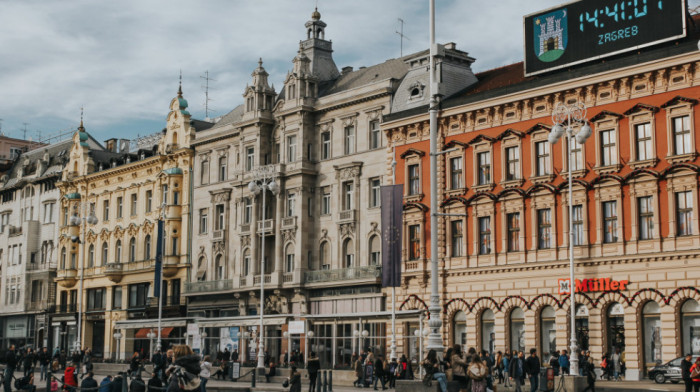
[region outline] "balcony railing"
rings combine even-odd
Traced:
[[[380,265],[374,266],[366,266],[351,268],[328,270],[306,271],[304,277],[304,282],[307,283],[326,282],[347,280],[368,279],[375,279],[380,278],[382,269]]]
[[[355,221],[356,219],[356,210],[352,209],[353,210],[348,210],[339,212],[339,222],[344,222]]]
[[[293,273],[284,273],[283,276],[283,283],[288,283],[293,281]]]
[[[291,216],[293,217],[287,217],[282,219],[282,227],[285,228],[291,228],[296,227],[297,223],[297,217],[295,216]]]
[[[9,236],[17,236],[22,234],[22,226],[9,226],[9,228],[8,232]]]
[[[222,230],[214,230],[213,235],[213,239],[216,240],[220,240],[224,238],[225,230],[221,229]]]
[[[46,300],[38,300],[36,301],[31,301],[28,305],[28,310],[31,311],[42,311],[48,308],[48,301]]]
[[[77,304],[60,304],[57,309],[57,313],[73,313],[77,312]]]
[[[257,229],[258,233],[265,233],[272,232],[273,228],[273,219],[267,219],[265,220],[259,220],[257,223]]]
[[[240,232],[243,233],[249,233],[251,228],[251,225],[249,224],[241,224],[240,227]]]
[[[197,282],[187,282],[185,285],[185,293],[202,293],[224,291],[232,289],[232,280],[228,279],[228,280],[205,281]]]
[[[264,274],[265,283],[271,283],[271,275],[267,274],[265,276]],[[260,284],[260,275],[256,275],[254,278],[254,284]]]

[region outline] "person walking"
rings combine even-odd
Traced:
[[[28,348],[26,353],[23,359],[23,375],[26,376],[33,373],[34,372],[35,354],[33,350],[34,349]]]
[[[486,392],[487,386],[487,379],[489,372],[487,365],[482,360],[479,356],[473,356],[472,361],[467,370],[467,374],[470,379],[471,387],[470,392]]]
[[[381,382],[382,390],[386,390],[386,383],[384,375],[384,363],[382,355],[378,354],[374,362],[374,367],[373,382],[374,390],[378,390],[377,385],[378,381]]]
[[[212,366],[210,356],[206,355],[203,359],[200,365],[200,371],[199,375],[200,379],[200,388],[201,392],[206,392],[206,386],[207,382],[211,376],[211,370]]]
[[[447,392],[447,379],[446,375],[441,368],[439,359],[438,361],[436,350],[430,349],[427,355],[422,364],[423,368],[424,368],[426,373],[423,380],[424,383],[429,383],[430,380],[437,380],[440,387],[441,392]]]
[[[40,381],[45,381],[48,377],[48,368],[51,360],[49,352],[47,347],[43,347],[41,351],[38,356],[38,360],[40,367]]]
[[[132,376],[134,376],[139,372],[140,364],[140,357],[138,352],[134,352],[130,361],[130,371]]]
[[[17,366],[18,359],[16,353],[14,345],[10,345],[9,350],[5,353],[4,360],[6,367],[5,369],[3,382],[4,392],[11,392],[12,386],[12,380],[15,370]]]
[[[551,368],[552,368],[554,372],[554,377],[559,376],[560,370],[559,356],[558,352],[554,352],[549,361],[549,364]]]
[[[453,381],[459,382],[460,389],[468,389],[469,380],[467,376],[467,368],[469,364],[469,361],[464,359],[461,345],[455,344],[452,349],[452,354],[450,358],[450,364],[452,369],[452,373]]]
[[[511,355],[510,350],[506,350],[503,357],[502,362],[502,371],[503,385],[507,388],[512,387],[512,383],[510,381],[510,364],[512,360],[512,356]]]
[[[353,382],[353,386],[357,387],[361,387],[364,386],[363,373],[362,359],[361,357],[357,357],[353,363],[353,367],[355,372],[355,376],[357,377],[356,381]]]
[[[524,355],[522,351],[517,353],[517,357],[514,353],[513,358],[510,362],[510,370],[509,368],[510,377],[513,382],[515,387],[514,392],[522,392],[522,386],[524,383],[523,381],[526,376],[526,367],[525,362]]]
[[[389,388],[395,388],[395,383],[399,369],[399,363],[398,363],[396,358],[391,358],[391,361],[389,362],[388,369],[389,384]]]
[[[530,356],[526,360],[525,366],[527,374],[529,376],[531,392],[536,392],[539,386],[539,379],[541,362],[539,358],[536,354],[537,350],[533,348],[530,351]]]
[[[289,379],[289,392],[301,392],[301,386],[302,388],[301,380],[301,376],[299,372],[297,371],[297,367],[293,365],[291,367]]]
[[[69,392],[74,392],[78,386],[77,377],[77,365],[71,361],[66,367],[64,371],[64,377],[63,381],[64,391]]]
[[[177,345],[173,351],[173,365],[166,372],[166,376],[170,377],[166,388],[166,392],[200,392],[201,381],[198,376],[201,371],[199,356],[195,354],[189,346],[185,345]]]
[[[564,375],[568,375],[570,372],[570,361],[569,356],[567,350],[561,350],[561,354],[559,356],[559,366],[561,370],[561,374]]]
[[[582,363],[583,369],[582,369],[587,381],[587,386],[583,392],[592,391],[590,392],[595,392],[595,384],[596,380],[595,367],[593,360],[589,358],[588,361]]]
[[[690,376],[690,370],[693,365],[692,360],[692,356],[689,352],[682,361],[680,366],[681,370],[681,377],[684,382],[685,386],[685,392],[692,392],[692,380]]]
[[[700,357],[698,357],[693,365],[691,366],[690,371],[690,376],[693,384],[693,388],[694,392],[700,392]]]
[[[310,356],[307,362],[307,372],[309,376],[309,381],[310,383],[309,388],[309,392],[314,392],[316,389],[317,379],[318,373],[320,369],[320,363],[319,359],[314,351],[310,351]]]
[[[620,378],[622,366],[622,356],[620,352],[620,348],[616,347],[614,352],[610,359],[611,359],[612,363],[613,377],[615,381],[620,381]]]

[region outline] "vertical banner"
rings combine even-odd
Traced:
[[[381,208],[382,230],[382,287],[399,287],[401,280],[401,263],[402,229],[403,193],[403,185],[390,185],[381,187]]]
[[[154,284],[154,288],[153,297],[161,297],[161,284],[162,268],[163,256],[164,234],[164,220],[158,220],[157,233],[156,250]]]

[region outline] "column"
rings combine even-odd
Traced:
[[[625,379],[639,381],[643,373],[640,367],[640,360],[641,354],[637,348],[640,347],[639,336],[639,329],[637,326],[637,316],[636,307],[628,306],[625,309],[624,321],[625,335],[625,358],[626,364]]]
[[[506,325],[507,313],[503,312],[499,312],[495,314],[494,327],[495,338],[496,340],[494,348],[496,352],[499,351],[505,351],[506,347],[507,337],[507,331],[508,329]]]
[[[660,304],[661,316],[660,314],[661,328],[662,350],[662,362],[667,362],[685,354],[682,349],[682,337],[677,334],[676,326],[681,323],[681,319],[676,319],[677,315],[675,311],[675,307],[671,305],[666,305]],[[677,350],[681,348],[680,352]]]
[[[603,320],[600,307],[598,307],[589,309],[589,345],[591,356],[594,360],[594,362],[599,368],[599,364],[602,359],[604,342],[603,341],[603,336],[604,336],[602,328],[604,327]]]
[[[571,321],[569,312],[567,310],[568,306],[566,305],[561,309],[555,309],[556,340],[556,348],[560,353],[562,349],[570,353],[570,339]]]

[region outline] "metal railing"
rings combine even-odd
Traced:
[[[228,279],[226,280],[207,281],[193,282],[189,282],[185,283],[185,293],[201,293],[223,291],[232,289],[232,280]]]
[[[335,281],[361,279],[376,279],[382,276],[381,275],[382,267],[378,265],[373,265],[367,266],[349,268],[328,270],[306,271],[304,275],[304,283],[326,282]]]
[[[264,232],[271,232],[273,229],[273,219],[267,219],[265,220],[258,220],[257,225],[257,230],[259,233]]]

